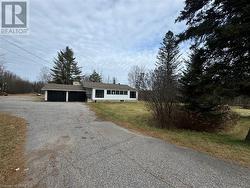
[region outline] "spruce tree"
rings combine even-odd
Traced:
[[[80,81],[81,67],[80,68],[75,60],[73,50],[68,47],[66,47],[66,48],[63,52],[61,49],[58,53],[57,58],[55,58],[54,63],[53,69],[51,69],[52,72],[53,82],[60,84],[73,84],[71,83],[75,80]]]
[[[216,95],[215,89],[216,85],[214,85],[213,78],[211,78],[207,72],[206,67],[206,58],[204,54],[204,50],[202,49],[193,49],[192,53],[190,56],[189,60],[186,60],[186,64],[187,68],[186,71],[184,71],[182,76],[180,80],[181,95],[182,101],[189,110],[197,112],[207,112],[212,111],[214,107],[218,105],[220,101],[217,94]]]
[[[156,77],[159,82],[155,82],[156,85],[161,84],[159,86],[163,88],[170,87],[176,87],[177,78],[178,74],[177,73],[177,69],[180,63],[178,59],[180,58],[178,43],[177,45],[176,38],[173,32],[172,31],[168,31],[165,36],[163,40],[162,47],[160,47],[157,58],[156,67],[155,71]]]
[[[250,0],[205,0],[185,0],[185,6],[177,20],[179,22],[184,21],[187,26],[186,30],[179,34],[179,41],[192,40],[194,46],[201,45],[205,50],[205,54],[208,61],[206,66],[210,68],[209,73],[213,79],[216,77],[215,84],[220,87],[215,88],[219,96],[231,98],[240,95],[246,95],[250,96],[250,56],[249,52],[250,46]]]
[[[154,117],[159,121],[162,128],[166,127],[170,127],[172,125],[173,115],[177,103],[178,89],[178,77],[179,55],[180,57],[178,45],[176,41],[176,38],[173,32],[168,31],[163,39],[162,46],[159,50],[157,58],[156,67],[152,74],[152,90],[151,95],[149,95],[147,100],[149,108],[153,111]]]

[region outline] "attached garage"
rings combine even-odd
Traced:
[[[66,100],[66,91],[47,91],[47,100],[50,101],[61,102],[65,102]]]
[[[68,101],[72,102],[77,101],[81,102],[80,101],[84,102],[88,101],[87,100],[86,92],[75,91],[71,91],[69,92]]]
[[[86,91],[85,91],[81,85],[73,85],[55,84],[47,84],[41,89],[44,91],[45,95],[45,101],[62,102],[74,102],[78,101],[79,102],[83,102],[87,101]]]

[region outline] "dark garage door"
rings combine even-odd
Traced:
[[[81,101],[85,102],[87,100],[86,93],[87,92],[81,92],[71,91],[70,93],[69,91],[68,101],[72,102],[75,101]]]
[[[48,91],[48,101],[59,101],[57,102],[62,101],[66,101],[66,92],[64,91]]]

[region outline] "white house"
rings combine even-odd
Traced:
[[[127,85],[117,84],[110,84],[95,82],[82,82],[82,86],[86,89],[87,98],[93,100],[93,101],[102,100],[107,100],[126,101],[133,101],[138,100],[138,92],[133,88]]]
[[[95,82],[87,82],[85,81],[81,83],[77,82],[74,82],[73,85],[55,84],[46,84],[42,89],[45,93],[45,101],[67,101],[65,102],[72,101],[134,101],[138,100],[138,92],[133,88],[127,85],[119,84],[111,84]]]

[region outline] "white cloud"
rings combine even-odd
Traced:
[[[22,76],[32,80],[36,79],[43,64],[52,67],[53,63],[53,59],[56,55],[57,51],[64,48],[68,45],[75,51],[75,54],[82,67],[84,72],[89,72],[94,69],[101,71],[104,76],[117,77],[120,82],[127,82],[127,73],[130,67],[136,64],[142,64],[149,68],[154,66],[157,51],[163,36],[169,29],[179,33],[183,29],[183,25],[173,23],[183,7],[183,0],[136,0],[76,0],[72,1],[52,0],[33,0],[30,3],[30,36],[24,36],[7,37],[7,39],[19,44],[24,48],[42,57],[48,61],[47,63],[20,50],[2,40],[4,48],[17,53],[11,53],[7,51],[6,59],[11,64],[7,64],[8,68]]]

